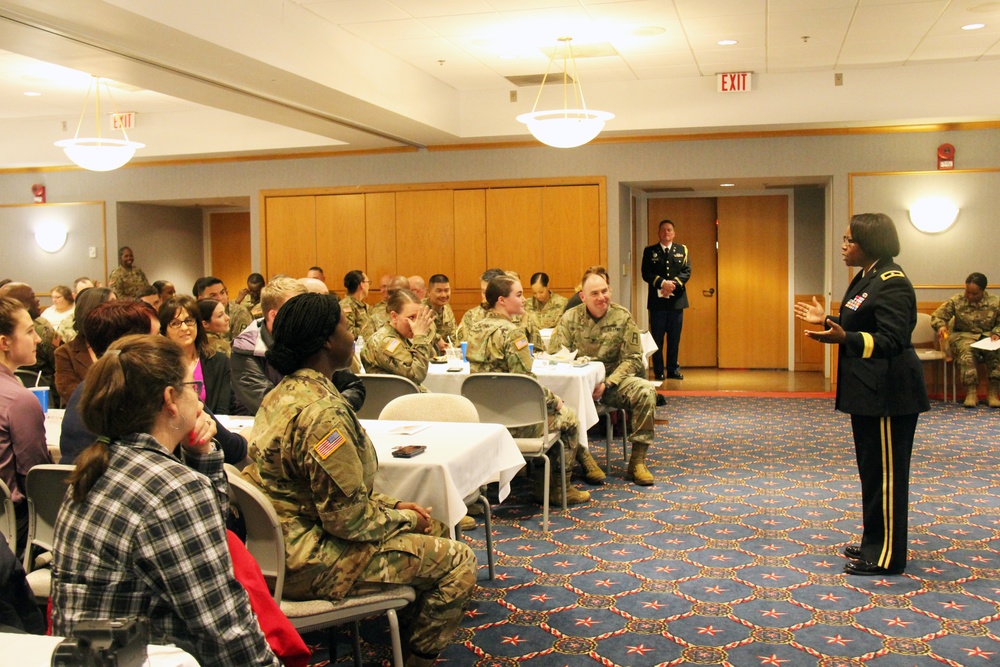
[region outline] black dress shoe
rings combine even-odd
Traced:
[[[664,374],[662,373],[658,373],[654,374],[654,379],[658,381],[663,381],[664,379]]]
[[[860,560],[862,557],[862,549],[858,546],[851,545],[844,548],[843,553],[846,557],[852,560]]]
[[[656,406],[661,407],[666,406],[666,401],[665,397],[661,394],[657,393],[655,401],[656,401]]]
[[[683,380],[684,376],[679,372],[672,372],[667,374],[667,379]]]
[[[844,571],[848,574],[863,576],[888,575],[895,575],[900,574],[905,570],[905,566],[892,569],[883,568],[873,563],[863,560],[854,560],[847,563],[844,567]]]

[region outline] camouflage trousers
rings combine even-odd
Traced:
[[[386,541],[372,559],[358,578],[348,595],[359,595],[377,592],[383,589],[385,584],[406,584],[416,589],[417,597],[410,615],[402,614],[408,620],[403,624],[409,628],[408,651],[427,658],[435,656],[445,649],[462,620],[464,611],[475,587],[477,561],[474,553],[465,543],[447,538],[448,529],[442,522],[431,520],[431,534],[404,533]],[[404,637],[404,652],[408,640]]]
[[[613,408],[622,408],[628,410],[632,417],[632,426],[629,440],[635,444],[652,445],[654,440],[654,421],[656,402],[656,394],[654,389],[644,381],[635,377],[628,377],[619,385],[606,392],[602,397],[602,403]]]
[[[563,447],[565,459],[568,468],[574,460],[579,442],[579,432],[580,424],[577,415],[565,402],[560,409],[555,411],[550,410],[548,414],[548,426],[550,433],[558,429],[561,433],[560,440]],[[541,437],[543,433],[542,424],[534,426],[521,427],[509,429],[512,436],[516,438],[526,438]]]
[[[970,332],[953,332],[949,337],[949,342],[953,355],[954,361],[958,366],[961,382],[965,386],[978,384],[979,380],[976,367],[977,360],[982,361],[986,364],[990,381],[1000,381],[1000,351],[990,351],[971,348],[971,344],[981,339],[983,335]]]

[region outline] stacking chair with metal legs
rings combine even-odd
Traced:
[[[11,492],[4,482],[0,479],[0,533],[6,540],[12,552],[16,552],[17,534],[16,517]]]
[[[419,393],[420,389],[417,385],[407,378],[400,376],[388,374],[363,374],[359,376],[364,384],[366,393],[364,404],[357,412],[357,416],[361,419],[377,419],[385,406],[392,400],[400,396]]]
[[[437,393],[419,393],[396,398],[386,405],[379,416],[380,420],[451,422],[479,423],[479,415],[474,404],[463,396]],[[494,578],[495,564],[490,505],[486,496],[485,487],[484,486],[463,499],[467,507],[478,502],[483,507],[486,536],[488,568],[489,580]]]
[[[36,557],[39,551],[51,552],[53,547],[55,522],[64,500],[67,487],[65,481],[76,466],[61,464],[39,464],[29,470],[25,479],[25,494],[27,503],[29,521],[27,541],[23,560],[28,582],[39,604],[45,604],[51,592],[51,570],[47,562],[43,563]]]
[[[471,375],[463,381],[461,393],[474,404],[479,414],[480,422],[497,423],[509,428],[542,425],[542,436],[534,438],[514,438],[524,458],[542,458],[544,469],[543,508],[543,530],[548,532],[549,494],[551,475],[551,464],[546,451],[560,439],[561,431],[549,431],[544,389],[537,381],[529,375],[498,373],[480,373]],[[566,465],[564,450],[560,442],[558,446],[559,458],[559,472],[562,491],[562,509],[567,510]]]
[[[612,416],[616,413],[618,413],[622,427],[622,436],[623,460],[627,462],[628,458],[628,416],[627,411],[623,408],[616,408],[608,406],[602,403],[597,403],[596,405],[598,416],[604,418],[606,427],[605,468],[605,472],[610,475],[611,473],[610,459],[612,444],[614,436]]]
[[[391,636],[394,667],[403,667],[402,645],[396,611],[415,601],[417,595],[411,586],[392,585],[377,593],[345,598],[339,601],[322,600],[294,601],[282,599],[285,559],[282,529],[276,512],[269,499],[256,487],[242,478],[233,468],[227,467],[227,475],[235,505],[245,519],[247,534],[246,547],[257,562],[282,611],[300,633],[323,629],[330,631],[329,638],[332,662],[334,644],[333,627],[347,623],[353,623],[354,659],[355,667],[362,667],[360,644],[359,620],[385,613],[389,622]]]
[[[931,325],[931,316],[925,313],[918,313],[916,323],[911,335],[911,342],[917,355],[921,362],[941,362],[943,366],[942,370],[943,400],[948,403],[948,359],[945,351],[941,349],[942,345],[937,338],[937,334]],[[935,348],[917,347],[917,345],[933,344]],[[955,398],[954,385],[952,397]]]

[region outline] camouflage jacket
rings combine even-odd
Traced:
[[[389,315],[386,302],[382,301],[369,308],[368,313],[370,325],[373,332],[378,331],[385,323],[389,321]]]
[[[549,301],[543,304],[533,297],[527,300],[526,307],[526,311],[532,318],[535,324],[539,329],[554,328],[558,323],[564,311],[568,300],[566,298],[551,292]]]
[[[150,286],[142,270],[134,266],[130,269],[126,269],[122,266],[117,266],[110,275],[109,280],[109,286],[119,299],[138,299],[140,291],[144,288]]]
[[[484,318],[474,323],[468,331],[468,342],[466,354],[472,373],[511,373],[528,375],[535,378],[531,370],[533,361],[529,353],[529,340],[524,330],[507,317],[490,310]],[[550,412],[554,412],[559,400],[549,389],[543,387],[546,398],[546,405]]]
[[[484,319],[489,310],[484,302],[483,302],[465,312],[455,335],[455,342],[468,341],[469,331],[474,324]]]
[[[253,462],[242,474],[256,485],[270,498],[279,516],[285,540],[286,596],[292,599],[307,599],[314,583],[337,599],[345,595],[383,542],[402,533],[410,532],[418,522],[415,511],[393,509],[398,500],[371,490],[378,463],[373,445],[353,412],[329,379],[311,369],[300,369],[285,377],[264,399],[254,423],[249,455]]]
[[[1000,335],[1000,297],[984,293],[979,303],[971,304],[962,293],[954,296],[937,308],[932,316],[931,323],[935,331],[947,325],[953,317],[955,321],[953,331],[958,332],[970,332],[986,336],[993,334]]]
[[[369,309],[367,304],[351,295],[347,295],[340,302],[341,310],[347,322],[353,336],[357,339],[359,336],[366,342],[371,338],[374,333],[371,323],[369,313]]]
[[[226,307],[226,311],[230,318],[230,327],[228,339],[230,341],[244,331],[254,319],[249,309],[230,300]]]
[[[431,357],[435,354],[432,345],[434,334],[433,328],[427,334],[415,336],[412,340],[403,337],[388,322],[370,338],[362,349],[361,356],[366,372],[371,373],[382,373],[402,376],[420,385],[426,378]]]
[[[628,310],[617,304],[611,303],[605,316],[595,322],[584,303],[565,312],[550,339],[548,350],[553,353],[564,346],[570,350],[577,350],[580,356],[587,356],[604,364],[607,382],[618,385],[626,378],[639,375],[643,372],[642,353],[640,333]]]
[[[430,308],[434,318],[436,330],[436,335],[433,342],[435,346],[435,355],[437,352],[437,345],[439,341],[449,342],[449,340],[457,344],[456,335],[457,324],[454,313],[449,304],[444,304],[439,311],[430,303],[429,299],[425,298],[422,303]]]
[[[40,371],[41,377],[40,385],[50,387],[50,405],[59,406],[59,396],[55,388],[54,376],[55,372],[55,351],[61,342],[58,335],[47,320],[40,317],[33,320],[34,329],[41,339],[36,348],[36,362],[29,366],[22,366],[20,370],[29,371],[35,375],[32,385],[36,380]]]

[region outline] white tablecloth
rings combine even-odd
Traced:
[[[641,336],[642,352],[644,367],[648,369],[650,355],[654,353],[658,348],[655,340],[649,331],[643,331]],[[555,329],[541,329],[540,333],[544,343],[547,348],[552,333]]]
[[[62,637],[43,636],[11,633],[0,633],[0,642],[3,646],[4,657],[3,664],[21,667],[50,667],[51,657],[56,645],[62,641]],[[171,646],[148,645],[146,667],[200,667],[194,657],[178,648]]]
[[[510,481],[525,462],[513,439],[505,428],[497,424],[475,423],[360,420],[377,450],[379,465],[374,484],[375,490],[405,501],[415,502],[431,509],[432,516],[452,528],[466,515],[465,498],[490,481],[499,480],[499,497],[502,502],[509,495]],[[394,458],[390,452],[395,446],[424,445],[428,450],[414,458]],[[391,431],[410,425],[427,426],[412,435],[395,434]]]
[[[604,365],[598,362],[592,362],[584,367],[574,367],[569,364],[548,365],[536,359],[532,369],[539,382],[558,396],[575,411],[581,423],[580,441],[586,448],[587,444],[586,431],[598,422],[599,418],[592,397],[594,389],[605,377]],[[460,394],[462,382],[471,373],[467,361],[460,372],[450,372],[447,364],[431,364],[423,386],[432,392],[441,393]]]

